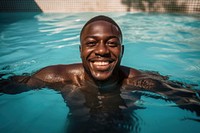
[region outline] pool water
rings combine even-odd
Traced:
[[[122,65],[132,67],[137,69],[153,71],[159,72],[163,75],[168,75],[170,79],[194,85],[194,89],[199,89],[200,81],[200,15],[161,14],[133,13],[102,13],[113,18],[119,24],[122,29],[124,37],[125,52],[122,61]],[[101,13],[0,13],[0,74],[4,74],[3,79],[15,74],[20,75],[26,73],[32,73],[48,65],[61,64],[69,64],[81,62],[79,50],[79,33],[84,23],[92,17]],[[69,110],[60,94],[45,87],[44,89],[36,91],[31,91],[15,95],[0,94],[0,132],[3,133],[60,133],[64,132],[67,116]],[[172,102],[147,96],[143,96],[140,100],[136,101],[136,104],[144,109],[133,110],[133,113],[137,118],[136,126],[133,132],[146,133],[164,133],[179,132],[183,133],[198,132],[200,128],[199,117],[193,112],[180,109]]]

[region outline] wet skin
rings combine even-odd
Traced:
[[[118,74],[119,66],[121,61],[123,50],[123,46],[120,44],[122,43],[121,36],[118,29],[115,26],[108,22],[104,21],[96,21],[86,26],[85,29],[82,34],[81,39],[81,46],[80,48],[82,61],[84,67],[87,72],[85,76],[86,79],[93,79],[93,81],[101,82],[99,83],[101,84],[110,83],[117,79],[119,75]]]
[[[80,121],[86,121],[88,115],[95,119],[98,113],[103,114],[104,120],[99,123],[92,120],[90,124],[95,123],[99,124],[104,123],[109,119],[111,119],[110,121],[123,114],[123,117],[120,117],[122,121],[132,115],[125,111],[122,113],[121,111],[134,107],[134,102],[141,97],[137,97],[131,101],[133,103],[131,104],[122,98],[123,92],[130,92],[134,90],[145,91],[151,91],[166,96],[179,105],[187,104],[190,103],[198,106],[195,111],[200,115],[199,106],[199,100],[194,90],[182,88],[182,87],[167,80],[168,78],[158,74],[145,72],[120,65],[123,54],[124,47],[122,44],[122,37],[117,27],[110,22],[99,20],[91,23],[86,26],[83,31],[80,38],[81,43],[80,50],[80,54],[82,61],[82,63],[67,65],[58,65],[45,67],[34,74],[30,76],[15,76],[8,80],[1,80],[0,85],[0,92],[4,93],[13,94],[20,93],[32,89],[36,89],[44,87],[48,87],[60,92],[67,103],[72,115],[71,117],[74,122],[78,116]],[[75,126],[72,130],[77,129],[77,120]],[[111,115],[104,116],[105,112]],[[187,108],[184,105],[180,107]],[[111,118],[107,118],[108,116],[112,116]],[[12,87],[14,86],[20,86],[18,87]]]
[[[98,90],[108,90],[108,92],[114,88],[118,88],[126,90],[142,90],[149,91],[161,94],[169,97],[173,97],[173,93],[177,97],[186,96],[188,97],[186,99],[182,98],[179,102],[188,101],[193,101],[194,103],[198,103],[198,101],[195,97],[197,92],[191,89],[185,89],[181,86],[175,84],[167,80],[168,78],[159,74],[143,72],[135,69],[123,66],[119,66],[123,55],[122,37],[120,33],[118,28],[113,24],[106,21],[101,20],[90,23],[84,28],[80,38],[81,43],[80,50],[80,55],[82,59],[82,63],[67,65],[58,65],[45,67],[34,74],[30,76],[14,76],[10,78],[12,80],[1,80],[1,84],[0,92],[12,94],[18,93],[32,89],[45,87],[49,87],[55,90],[64,92],[68,88],[65,86],[72,86],[71,88],[84,88],[91,87]],[[192,95],[196,100],[188,100]],[[20,84],[21,87],[11,87],[12,85],[16,86]]]
[[[141,75],[141,72],[137,70],[124,67],[120,66],[121,61],[123,53],[122,38],[120,33],[116,26],[108,22],[104,21],[97,21],[87,25],[83,31],[80,39],[81,43],[80,50],[80,55],[82,59],[82,64],[64,65],[59,65],[47,67],[34,74],[32,77],[38,79],[47,83],[48,84],[52,84],[56,83],[62,85],[70,83],[79,86],[85,84],[103,88],[109,88],[116,87],[116,83],[120,81],[119,77],[123,79],[119,82],[124,82],[126,79],[135,77],[136,76]],[[29,82],[30,86],[32,84],[30,80]]]

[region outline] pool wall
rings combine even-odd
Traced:
[[[199,13],[200,11],[200,0],[1,0],[0,3],[0,11],[3,12],[57,12],[161,12],[190,13]]]

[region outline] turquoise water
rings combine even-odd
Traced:
[[[121,26],[124,36],[125,53],[122,61],[122,65],[133,67],[137,69],[147,70],[159,72],[163,75],[169,75],[170,79],[193,84],[200,85],[200,32],[200,15],[193,16],[172,14],[118,13],[103,13],[114,19]],[[0,13],[0,73],[6,74],[4,78],[14,74],[20,75],[24,73],[32,73],[46,66],[56,64],[68,64],[81,62],[79,55],[79,33],[84,23],[89,19],[100,13],[58,13],[60,14],[46,13],[37,14],[33,13]],[[65,103],[60,94],[52,90],[47,88],[37,91],[31,91],[15,95],[10,95],[4,94],[0,96],[0,132],[5,133],[62,133],[63,128],[66,123],[67,115],[69,111]],[[194,112],[183,110],[175,106],[173,102],[156,99],[144,96],[135,104],[146,108],[133,111],[138,118],[136,131],[142,133],[160,133],[179,132],[183,133],[198,132],[200,128],[200,123],[191,119],[200,119]],[[198,85],[194,89],[200,89]]]

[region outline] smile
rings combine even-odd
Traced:
[[[90,60],[90,66],[94,69],[92,70],[103,71],[109,71],[111,67],[111,64],[115,61],[111,60]]]
[[[109,65],[109,61],[94,61],[93,63],[94,65],[103,66]]]

